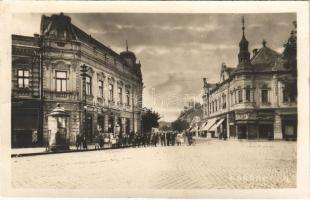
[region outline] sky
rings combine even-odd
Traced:
[[[297,19],[295,13],[259,14],[171,14],[95,13],[73,14],[64,13],[71,17],[71,22],[119,54],[126,49],[126,39],[129,46],[129,50],[134,52],[142,65],[143,80],[145,87],[143,93],[143,105],[156,111],[161,115],[163,121],[172,121],[176,119],[188,101],[193,100],[200,103],[203,83],[202,78],[206,77],[208,82],[215,83],[219,81],[220,66],[223,62],[230,67],[236,67],[238,59],[239,42],[242,36],[241,21],[243,15],[245,19],[245,34],[248,41],[250,53],[255,48],[261,48],[263,39],[267,41],[267,46],[282,54],[284,44],[287,40],[293,27],[292,22]],[[35,33],[39,33],[41,14],[22,13],[13,15],[12,21],[12,33],[31,36]]]

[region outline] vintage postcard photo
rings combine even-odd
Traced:
[[[307,197],[309,189],[309,19],[308,2],[278,2],[277,7],[271,2],[136,2],[81,2],[51,3],[47,2],[15,4],[3,4],[2,24],[10,24],[2,35],[8,47],[1,53],[2,71],[8,79],[0,81],[7,86],[2,92],[4,102],[9,101],[1,115],[7,116],[5,122],[8,129],[2,135],[3,152],[7,153],[2,164],[6,172],[3,187],[7,196],[49,196],[68,197],[72,196],[177,198],[244,197]]]

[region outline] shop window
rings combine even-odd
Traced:
[[[56,92],[66,92],[67,90],[67,72],[65,71],[56,71]]]
[[[86,95],[91,96],[92,94],[92,81],[91,77],[87,76],[86,77]]]
[[[19,69],[18,70],[18,77],[17,75],[18,83],[18,88],[29,88],[29,70]]]

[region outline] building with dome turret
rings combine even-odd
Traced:
[[[47,116],[59,103],[69,114],[68,124],[69,142],[74,143],[78,134],[81,134],[84,126],[87,139],[90,143],[97,137],[99,132],[119,134],[119,138],[133,132],[141,132],[141,118],[143,83],[140,61],[138,62],[135,54],[128,50],[128,44],[125,51],[119,54],[103,44],[73,24],[70,17],[62,14],[47,16],[43,15],[41,19],[40,34],[36,34],[32,37],[17,35],[12,35],[12,147],[19,147],[40,146],[47,142],[49,135],[49,129],[47,125]],[[85,82],[85,92],[83,85],[80,68],[84,63],[87,67]],[[85,113],[85,127],[83,123],[83,114]],[[86,97],[86,102],[83,101],[83,91]]]
[[[269,48],[265,40],[262,41],[262,47],[259,49],[254,49],[251,57],[248,47],[249,43],[246,38],[245,31],[244,18],[242,18],[242,37],[239,44],[238,65],[235,67],[228,67],[224,62],[221,67],[220,80],[218,83],[208,83],[206,79],[203,80],[203,88],[204,92],[203,97],[203,118],[204,122],[199,131],[208,133],[209,137],[248,139],[297,139],[297,76],[296,45],[297,39],[296,22],[293,23],[294,27],[282,53],[279,53]]]

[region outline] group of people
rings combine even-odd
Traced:
[[[95,138],[93,142],[96,149],[101,149],[105,147],[105,145],[114,148],[124,147],[128,146],[137,147],[156,146],[160,144],[162,146],[173,146],[177,145],[178,146],[183,145],[186,141],[188,145],[192,145],[194,142],[191,132],[163,131],[158,131],[160,132],[146,133],[144,134],[134,133],[119,135],[111,133],[101,133]],[[78,135],[76,141],[76,145],[77,149],[82,149],[86,150],[88,148],[87,144],[87,140],[85,136],[83,137]]]

